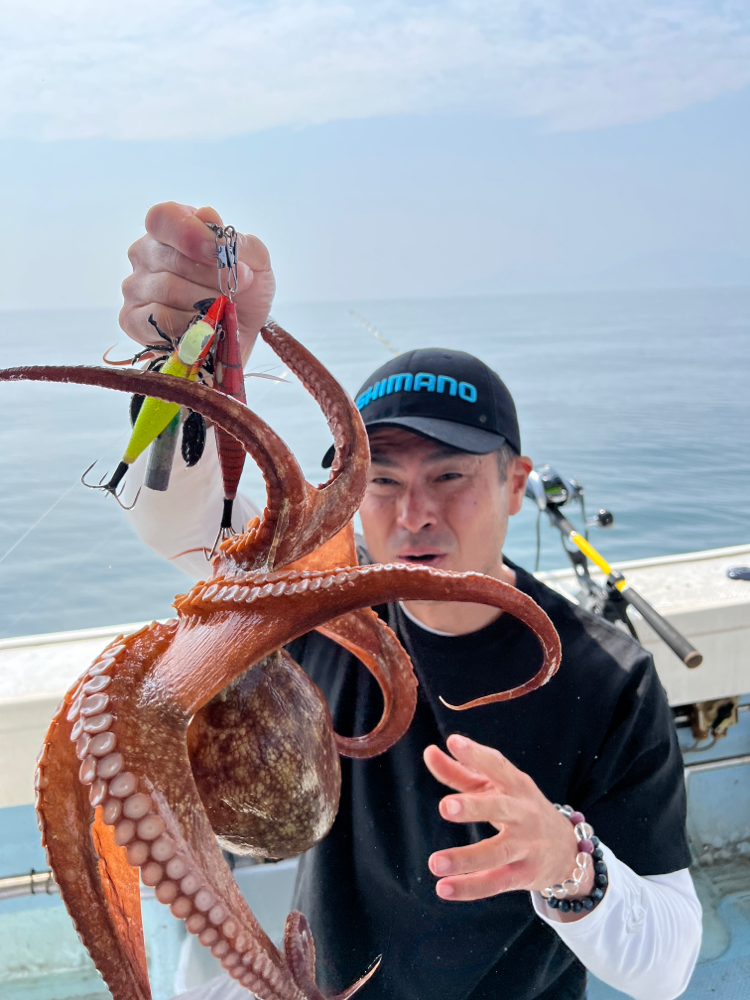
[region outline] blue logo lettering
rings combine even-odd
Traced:
[[[414,391],[419,391],[423,388],[429,392],[435,391],[435,387],[436,379],[434,374],[421,372],[414,377]]]
[[[370,402],[373,400],[373,387],[371,386],[357,397],[356,404],[357,408],[360,410]]]
[[[418,392],[423,390],[429,392],[446,393],[451,396],[457,396],[469,403],[476,403],[479,393],[473,384],[466,382],[459,382],[451,376],[420,372],[413,376],[409,373],[397,373],[376,382],[366,388],[356,399],[356,405],[359,411],[373,401],[396,392]]]
[[[400,373],[392,375],[388,378],[387,393],[403,391],[412,391],[413,377],[411,373]]]

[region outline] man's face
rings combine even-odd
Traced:
[[[381,428],[369,435],[372,458],[366,494],[359,510],[368,551],[374,560],[381,563],[408,562],[457,571],[476,571],[496,576],[502,575],[502,547],[507,533],[508,517],[520,510],[526,481],[532,463],[520,457],[509,464],[507,482],[502,483],[496,454],[478,455],[454,452],[442,445],[397,428]]]

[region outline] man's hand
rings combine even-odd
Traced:
[[[134,271],[122,284],[124,303],[119,317],[121,328],[133,339],[143,345],[155,342],[155,332],[147,319],[152,314],[163,332],[178,336],[182,334],[195,313],[194,302],[219,295],[214,235],[205,223],[222,225],[221,218],[212,208],[196,209],[169,201],[150,208],[145,220],[146,234],[132,245],[127,253]],[[254,236],[238,235],[238,290],[235,297],[243,358],[247,360],[259,330],[268,317],[275,289],[269,254],[264,244]]]
[[[436,852],[429,857],[430,871],[440,877],[435,889],[442,898],[461,901],[482,899],[512,890],[538,890],[570,878],[576,865],[577,842],[573,825],[544,796],[530,777],[515,767],[496,750],[452,734],[447,742],[452,758],[433,745],[425,749],[424,760],[434,777],[460,794],[445,796],[440,803],[440,815],[448,821],[464,823],[488,822],[500,832],[478,843]],[[589,866],[577,896],[587,895],[593,886],[593,866]],[[577,919],[587,911],[578,914],[568,913],[561,917]]]

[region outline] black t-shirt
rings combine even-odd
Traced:
[[[433,778],[422,761],[422,750],[432,742],[444,747],[447,736],[457,732],[500,750],[516,766],[530,775],[550,801],[570,804],[584,812],[600,839],[625,863],[640,875],[662,874],[687,867],[690,859],[685,834],[685,802],[681,760],[669,708],[649,654],[624,632],[574,606],[516,566],[517,586],[544,607],[561,636],[563,656],[559,671],[546,686],[518,700],[457,712],[441,704],[439,695],[455,705],[521,683],[537,671],[542,653],[534,634],[508,613],[469,635],[441,637],[420,629],[395,604],[378,610],[396,632],[411,657],[419,682],[416,715],[406,735],[388,752],[366,761],[342,759],[342,791],[338,815],[330,834],[301,858],[294,905],[308,916],[316,943],[319,986],[327,994],[340,992],[361,976],[379,954],[382,965],[361,992],[362,1000],[513,1000],[583,997],[586,971],[553,930],[535,915],[528,892],[513,892],[477,902],[448,902],[437,897],[426,860],[433,851],[473,842],[497,833],[489,824],[452,824],[439,818],[438,802],[448,790]],[[326,695],[336,732],[356,736],[372,729],[380,717],[383,699],[372,676],[345,650],[314,632],[290,645],[290,652]]]

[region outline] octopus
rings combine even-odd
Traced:
[[[222,541],[209,578],[175,599],[176,616],[112,641],[67,693],[55,714],[40,754],[35,782],[39,825],[51,868],[76,929],[115,1000],[148,1000],[150,993],[140,912],[139,877],[236,980],[262,1000],[327,1000],[316,985],[314,938],[305,916],[295,910],[287,918],[283,946],[277,947],[263,930],[236,884],[221,848],[271,859],[296,855],[324,837],[335,819],[340,789],[339,755],[365,759],[388,749],[406,732],[415,710],[417,682],[408,655],[371,607],[396,600],[444,600],[483,603],[517,616],[538,634],[544,661],[534,677],[514,689],[479,697],[461,708],[519,697],[545,684],[560,664],[560,642],[546,614],[524,593],[478,573],[451,573],[413,564],[357,565],[351,520],[364,494],[369,457],[366,431],[355,406],[321,363],[281,327],[269,322],[261,335],[316,399],[326,418],[337,450],[328,482],[315,488],[307,482],[292,452],[275,432],[245,405],[211,388],[155,372],[64,366],[16,368],[0,371],[0,381],[41,380],[93,385],[159,398],[191,408],[231,434],[261,468],[267,487],[266,508],[242,533]],[[354,654],[375,677],[384,697],[382,716],[372,732],[347,738],[335,733],[324,697],[284,649],[291,640],[315,628]],[[376,963],[337,1000],[352,996],[375,971]]]

